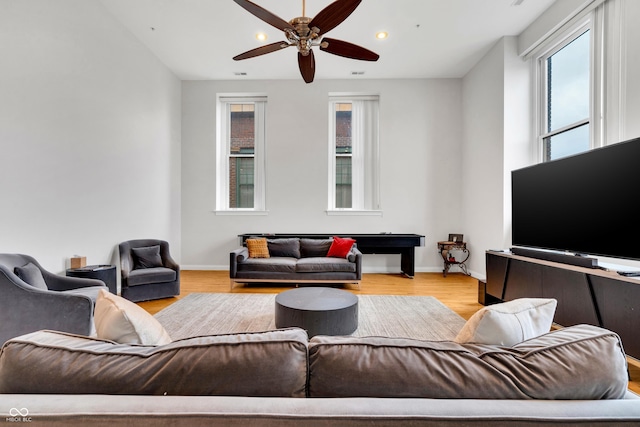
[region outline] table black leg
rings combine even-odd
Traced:
[[[406,248],[401,251],[401,268],[402,274],[409,278],[413,278],[415,274],[415,248],[411,247],[412,248]]]

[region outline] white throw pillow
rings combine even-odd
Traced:
[[[172,341],[169,335],[161,324],[149,313],[134,303],[104,290],[101,290],[96,301],[94,315],[97,337],[101,339],[105,339],[125,344],[162,345]]]
[[[455,339],[459,343],[474,343],[507,346],[512,346],[525,340],[537,337],[550,331],[557,304],[556,299],[522,298],[502,303],[488,306],[481,309],[472,316],[466,323]]]

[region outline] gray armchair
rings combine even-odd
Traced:
[[[61,276],[47,271],[31,256],[19,254],[0,254],[0,292],[2,299],[0,306],[0,345],[11,338],[43,329],[48,329],[90,336],[94,330],[93,309],[98,294],[101,289],[109,290],[101,280]]]
[[[119,248],[121,271],[121,296],[133,302],[165,298],[180,295],[180,267],[172,258],[169,251],[169,245],[166,241],[154,239],[138,239],[120,243]]]

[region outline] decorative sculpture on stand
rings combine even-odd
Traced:
[[[463,241],[463,234],[449,234],[448,241],[441,241],[437,243],[439,251],[443,259],[444,264],[443,275],[445,278],[452,265],[458,265],[465,275],[470,275],[467,268],[466,263],[470,255],[470,253],[466,246],[466,242]],[[459,252],[462,256],[461,258],[457,258],[453,252]]]

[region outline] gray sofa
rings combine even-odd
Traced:
[[[133,346],[57,332],[40,331],[10,340],[0,352],[0,409],[12,421],[36,421],[50,426],[109,425],[306,426],[536,426],[543,425],[628,426],[640,424],[640,399],[627,390],[627,363],[619,337],[612,332],[585,324],[548,333],[510,347],[434,342],[382,337],[338,337],[318,336],[308,340],[305,330],[293,328],[274,331],[188,338],[160,346]]]
[[[332,241],[332,239],[287,238],[267,240],[270,258],[251,258],[247,247],[238,248],[230,253],[230,265],[229,269],[231,288],[237,283],[268,282],[305,284],[320,283],[348,283],[360,285],[362,277],[362,254],[355,244],[346,258],[327,257]]]

